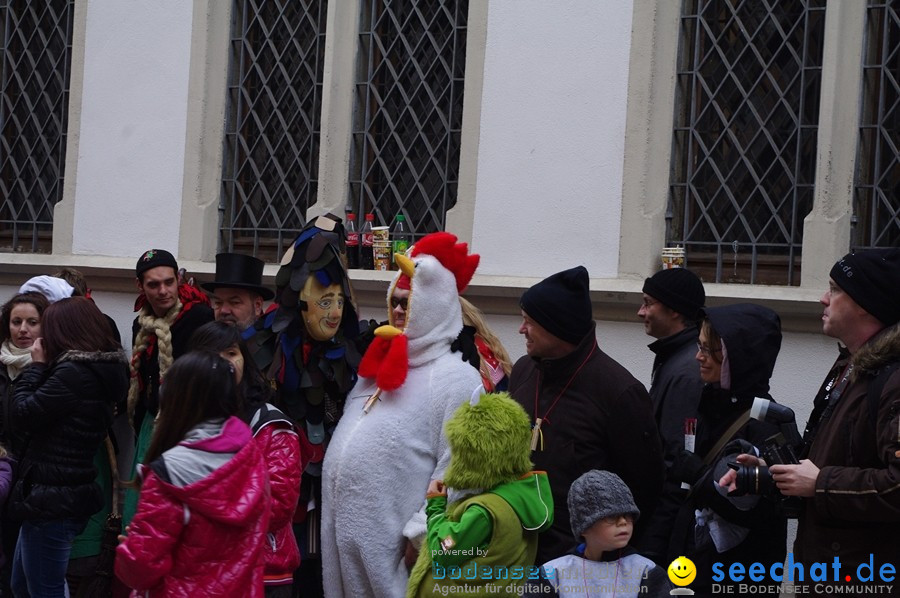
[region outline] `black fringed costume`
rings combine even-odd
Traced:
[[[276,303],[246,334],[246,340],[257,364],[278,387],[276,405],[306,431],[310,443],[317,449],[303,476],[299,506],[295,520],[295,528],[303,560],[319,554],[319,509],[306,513],[306,506],[312,498],[317,506],[321,504],[320,476],[322,459],[330,437],[341,415],[346,395],[357,381],[356,373],[364,347],[359,347],[362,337],[353,295],[342,254],[344,231],[341,219],[331,214],[326,214],[309,223],[296,238],[286,253],[276,276]],[[343,315],[336,334],[331,340],[321,341],[310,338],[304,323],[305,302],[299,298],[309,276],[314,276],[322,286],[340,284],[344,297]],[[313,580],[304,579],[304,586]],[[315,560],[316,575],[319,567]]]

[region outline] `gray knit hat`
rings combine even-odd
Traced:
[[[618,475],[607,471],[591,470],[582,475],[572,483],[568,495],[568,505],[572,530],[576,540],[580,539],[584,531],[604,517],[631,514],[637,519],[641,515],[628,487]]]

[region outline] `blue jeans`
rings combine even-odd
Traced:
[[[33,521],[23,522],[15,550],[12,568],[11,587],[15,598],[67,598],[69,595],[65,577],[73,539],[85,529],[86,519],[62,519],[61,520]]]

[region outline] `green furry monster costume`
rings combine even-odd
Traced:
[[[521,596],[521,586],[537,575],[534,565],[538,533],[550,527],[553,516],[553,502],[546,473],[531,471],[530,451],[531,427],[525,411],[506,393],[481,394],[460,406],[445,428],[452,456],[444,480],[448,486],[458,490],[482,488],[482,493],[466,495],[448,506],[446,488],[441,483],[427,495],[427,534],[417,561],[410,574],[407,598],[447,595],[441,589],[452,585],[453,596]]]

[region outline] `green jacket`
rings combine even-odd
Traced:
[[[407,598],[442,596],[441,587],[454,586],[453,596],[521,596],[520,588],[534,571],[538,533],[551,527],[553,515],[553,503],[549,483],[545,472],[530,472],[518,480],[497,486],[485,493],[471,496],[447,506],[446,496],[430,496],[427,502],[427,534],[417,561],[410,574]]]

